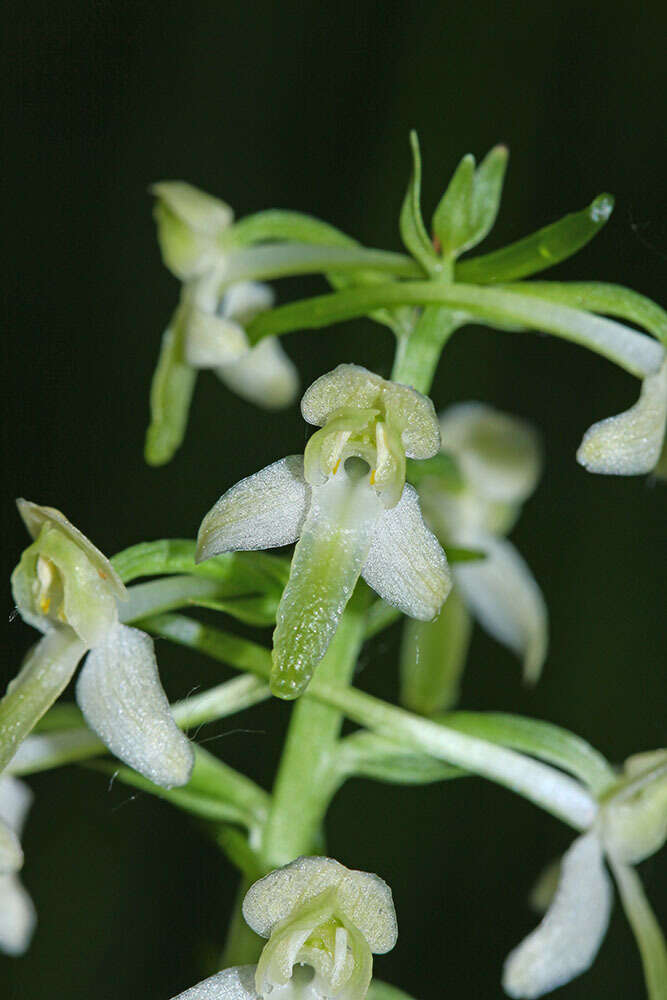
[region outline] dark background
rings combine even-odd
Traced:
[[[185,446],[170,466],[152,471],[141,460],[149,383],[163,327],[176,301],[177,283],[160,265],[146,188],[153,179],[184,178],[230,201],[239,216],[269,206],[311,211],[374,246],[398,249],[397,217],[409,170],[407,130],[419,128],[425,165],[424,204],[428,215],[460,156],[505,140],[512,154],[501,216],[487,246],[498,246],[585,204],[602,189],[617,195],[616,213],[596,242],[548,276],[619,281],[660,301],[666,256],[664,3],[544,4],[336,2],[8,3],[5,64],[12,89],[5,195],[8,292],[5,459],[10,478],[3,511],[7,574],[27,541],[11,499],[20,495],[61,508],[108,554],[144,538],[193,536],[202,516],[225,488],[269,462],[302,447],[306,432],[296,409],[270,418],[232,396],[209,374],[200,377]],[[542,584],[550,609],[553,639],[544,678],[535,691],[522,690],[517,664],[506,652],[476,631],[463,697],[463,707],[512,710],[555,721],[583,735],[614,760],[665,743],[664,541],[665,488],[646,480],[591,477],[575,464],[574,453],[586,426],[634,401],[639,384],[604,360],[554,339],[469,328],[455,335],[432,390],[436,405],[476,397],[534,420],[543,429],[547,462],[543,479],[514,536]],[[16,1000],[49,997],[162,1000],[195,982],[223,940],[236,874],[186,816],[73,767],[30,779],[37,797],[25,838],[25,880],[38,905],[40,925],[26,959],[0,959],[0,995]],[[348,865],[378,871],[394,888],[401,931],[396,951],[376,963],[376,973],[420,997],[500,997],[501,960],[534,923],[525,896],[541,868],[570,843],[571,833],[547,815],[481,780],[417,790],[352,781],[332,803],[328,851]],[[305,383],[345,359],[389,373],[392,346],[387,330],[362,322],[285,339]],[[269,786],[289,709],[271,703],[205,732],[222,737],[207,746]],[[593,971],[561,991],[567,999],[642,996],[637,952],[619,905]],[[159,653],[164,683],[173,698],[226,676],[219,667],[161,643]],[[395,696],[397,637],[395,630],[369,647],[359,682],[370,690]],[[5,675],[11,677],[35,634],[15,619],[10,626]],[[641,874],[657,910],[667,897],[664,858],[644,863]],[[322,290],[322,282],[304,279],[279,288],[281,298]]]

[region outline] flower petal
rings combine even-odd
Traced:
[[[78,679],[76,693],[78,703],[89,725],[115,755],[154,783],[167,788],[184,785],[188,782],[194,765],[194,753],[191,745],[174,721],[168,701],[160,683],[152,640],[140,630],[120,625],[111,631],[105,641],[90,652]]]
[[[436,617],[451,588],[451,576],[445,555],[435,536],[426,526],[422,516],[417,493],[411,485],[405,485],[399,502],[394,507],[384,510],[376,525],[369,553],[362,571],[363,578],[383,599],[411,617],[422,620],[430,620]]]
[[[226,969],[203,981],[175,997],[171,1000],[258,1000],[255,988],[255,965],[245,965]]]
[[[275,300],[275,296],[270,286],[264,283],[249,281],[241,281],[230,286],[226,289],[221,305],[221,315],[244,326],[252,320],[258,314],[271,308]]]
[[[21,498],[16,501],[20,515],[33,539],[37,538],[44,524],[55,526],[80,548],[95,568],[102,579],[106,581],[107,585],[113,592],[117,599],[122,601],[127,599],[127,592],[125,587],[110,561],[98,548],[57,509],[46,506],[42,506]]]
[[[277,611],[273,653],[271,691],[280,697],[291,699],[299,696],[307,685],[317,664],[325,654],[368,556],[375,525],[383,508],[381,500],[366,480],[350,481],[343,468],[324,485],[311,487],[311,502],[292,561],[289,579]]]
[[[343,407],[379,408],[393,428],[400,432],[406,456],[414,458],[426,458],[436,454],[440,443],[439,429],[433,405],[430,399],[410,387],[386,380],[361,366],[350,364],[341,364],[335,369],[317,379],[306,391],[301,402],[302,415],[308,423],[323,426],[333,412]]]
[[[522,657],[524,676],[527,681],[534,682],[538,679],[547,653],[548,643],[548,618],[544,598],[529,568],[511,543],[489,535],[475,534],[456,539],[457,543],[480,549],[486,552],[486,559],[457,564],[453,569],[456,583],[469,607],[482,626],[497,640]]]
[[[606,418],[592,425],[585,433],[577,454],[577,461],[590,472],[614,475],[639,475],[648,473],[658,464],[662,450],[667,420],[667,360],[658,373],[643,379],[639,400],[631,408],[617,415]]]
[[[386,952],[395,946],[397,935],[397,924],[391,889],[383,879],[372,873],[349,869],[330,857],[301,857],[255,882],[248,891],[243,902],[243,916],[250,927],[263,937],[268,938],[277,924],[287,918],[297,908],[332,888],[336,889],[336,909],[357,927],[365,937],[372,951],[377,954]]]
[[[51,629],[29,652],[18,674],[9,684],[6,693],[0,702],[0,772],[11,761],[22,742],[67,686],[80,659],[86,650],[86,646],[78,640],[73,630],[67,627],[57,627]]]
[[[280,460],[231,487],[217,502],[203,519],[198,536],[196,561],[201,562],[215,555],[230,551],[265,549],[293,543],[299,536],[309,501],[309,488],[303,477],[303,456],[293,455]]]
[[[196,232],[211,236],[215,236],[229,226],[233,220],[233,211],[226,203],[186,182],[180,181],[165,181],[154,183],[150,189],[152,194],[166,205],[179,219]]]
[[[238,323],[206,312],[194,306],[188,313],[186,324],[185,355],[187,363],[197,368],[216,368],[217,366],[230,364],[248,353],[247,339],[244,330]]]
[[[469,402],[452,405],[439,416],[443,450],[453,454],[458,461],[467,484],[474,492],[489,500],[515,504],[522,503],[534,490],[540,473],[541,459],[539,440],[533,428],[524,421],[479,402]]]
[[[296,368],[285,352],[277,339],[269,337],[264,339],[233,362],[216,367],[216,373],[227,387],[241,397],[265,409],[279,409],[290,405],[297,395],[299,388],[299,378]]]
[[[587,970],[595,958],[608,925],[612,898],[611,882],[604,868],[602,849],[595,833],[589,833],[576,840],[563,858],[561,878],[553,902],[539,926],[509,955],[504,967],[503,988],[512,998],[537,998],[565,983]]]
[[[0,818],[0,877],[18,871],[22,868],[24,859],[23,851],[19,840],[15,832]]]
[[[28,949],[36,924],[36,913],[31,898],[16,875],[5,875],[0,878],[0,951],[13,956],[22,955]]]
[[[149,464],[155,466],[168,463],[181,444],[184,437],[197,374],[185,358],[186,330],[188,310],[182,302],[177,309],[163,335],[157,365],[153,375],[150,392],[150,409],[151,421],[146,434],[145,457]]]

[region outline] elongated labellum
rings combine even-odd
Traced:
[[[315,667],[326,651],[368,556],[375,524],[383,509],[381,502],[367,481],[352,482],[342,470],[322,486],[312,488],[311,505],[294,554],[290,578],[278,609],[274,642],[271,687],[274,694],[287,699],[297,698],[308,684]]]

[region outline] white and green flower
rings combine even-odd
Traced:
[[[593,424],[586,432],[577,453],[577,461],[590,472],[614,475],[639,475],[653,472],[662,477],[667,477],[667,447],[665,443],[667,420],[667,360],[658,372],[645,378],[638,401],[626,411]]]
[[[310,438],[304,456],[288,456],[235,485],[223,495],[203,520],[198,537],[198,561],[226,551],[269,548],[298,542],[291,565],[290,577],[279,605],[274,635],[272,691],[283,698],[295,698],[304,690],[317,663],[324,655],[360,575],[383,598],[409,616],[425,620],[435,618],[450,589],[450,576],[444,552],[422,518],[416,491],[405,483],[406,456],[419,459],[434,455],[439,445],[438,423],[430,400],[408,387],[389,382],[359,366],[347,364],[321,377],[305,393],[301,406],[305,421],[322,428]]]
[[[376,875],[348,869],[336,861],[326,857],[302,857],[283,868],[274,871],[251,886],[243,902],[243,915],[250,927],[268,940],[256,966],[244,966],[227,969],[179,995],[175,1000],[258,1000],[269,996],[286,1000],[364,1000],[371,982],[373,953],[381,954],[393,949],[397,938],[396,917],[390,887]]]
[[[151,391],[151,420],[146,443],[147,458],[153,465],[168,461],[183,439],[197,371],[210,368],[235,393],[261,407],[272,409],[288,406],[294,399],[298,390],[298,374],[276,338],[267,338],[253,348],[249,343],[244,328],[257,314],[273,306],[273,293],[266,284],[235,279],[230,268],[235,248],[225,245],[225,233],[233,221],[233,213],[228,205],[183,182],[163,182],[153,186],[152,191],[157,197],[155,216],[158,226],[158,238],[165,264],[183,283],[180,302],[165,333]]]
[[[1,775],[0,780],[0,951],[10,955],[21,955],[27,950],[36,924],[35,908],[17,873],[22,865],[23,857],[20,847],[20,838],[27,813],[32,803],[32,792],[24,782],[8,775]],[[10,835],[14,843],[10,859],[3,848],[3,831]]]
[[[7,765],[26,736],[68,684],[81,658],[86,657],[76,688],[77,701],[89,725],[116,756],[158,785],[170,787],[187,784],[195,761],[192,747],[175,723],[159,678],[153,642],[144,632],[121,624],[123,603],[128,597],[124,586],[108,559],[58,510],[19,499],[18,509],[34,541],[24,552],[11,578],[14,600],[23,619],[45,635],[29,654],[0,704],[0,769]]]
[[[439,418],[443,452],[455,460],[458,472],[455,482],[445,482],[437,475],[420,477],[419,492],[425,518],[445,548],[450,545],[482,553],[485,557],[453,564],[454,590],[437,621],[431,624],[407,623],[402,648],[402,671],[406,704],[427,714],[449,706],[455,698],[458,678],[466,654],[470,630],[470,613],[487,631],[521,658],[526,679],[536,681],[546,656],[548,640],[548,620],[544,598],[528,566],[512,544],[504,537],[513,527],[523,503],[534,490],[541,471],[540,443],[533,429],[523,421],[478,402],[451,405]]]
[[[649,1000],[661,1000],[667,981],[667,954],[664,938],[645,896],[634,866],[661,849],[667,836],[667,751],[662,750],[633,756],[626,763],[621,781],[604,797],[592,827],[576,840],[563,857],[555,892],[541,923],[506,959],[503,976],[503,987],[509,996],[529,1000],[542,996],[586,971],[594,960],[607,930],[613,898],[612,884],[605,866],[606,859],[614,875],[628,919],[636,936],[643,962]]]

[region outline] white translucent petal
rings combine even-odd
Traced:
[[[309,501],[309,488],[303,477],[303,456],[288,456],[236,484],[223,495],[203,519],[198,535],[197,562],[228,551],[265,549],[293,543],[299,536]]]
[[[293,402],[299,390],[299,376],[296,368],[285,352],[277,338],[265,338],[233,362],[216,368],[216,373],[223,383],[236,394],[258,406],[269,410],[284,408]]]
[[[489,500],[515,504],[523,502],[534,490],[541,470],[541,454],[538,436],[530,425],[524,421],[479,402],[469,402],[452,405],[440,415],[440,427],[443,449],[455,455],[463,473],[466,483],[473,492]]]
[[[76,689],[77,701],[89,725],[116,756],[154,783],[167,788],[184,785],[188,782],[194,765],[194,753],[190,743],[176,725],[159,678],[153,643],[149,636],[136,629],[118,624],[102,644],[90,652],[80,673]]]
[[[472,534],[456,538],[457,543],[485,552],[486,559],[459,563],[453,569],[455,580],[467,605],[483,627],[495,638],[522,658],[524,677],[533,682],[538,679],[547,653],[548,643],[548,615],[543,596],[529,568],[511,543],[490,535]]]
[[[405,485],[398,505],[383,512],[376,526],[367,560],[362,571],[363,579],[386,601],[411,617],[422,620],[430,620],[436,617],[451,588],[452,580],[445,555],[435,536],[424,524],[417,493],[411,485]]]
[[[21,835],[26,817],[34,798],[33,794],[29,786],[24,782],[5,773],[0,778],[0,820],[4,821],[7,825],[17,836]]]
[[[188,226],[197,232],[210,236],[214,236],[229,226],[233,220],[233,212],[229,205],[186,182],[180,181],[165,181],[156,183],[151,186],[151,192],[165,203],[170,210]]]
[[[577,461],[590,472],[617,475],[638,475],[650,472],[658,463],[662,450],[667,419],[667,360],[658,373],[643,379],[639,400],[631,408],[617,415],[606,418],[592,425],[585,433],[577,454]]]
[[[426,458],[435,454],[439,447],[440,437],[438,423],[431,400],[410,387],[391,382],[360,366],[352,364],[341,364],[335,369],[317,379],[304,394],[301,404],[302,414],[307,423],[323,426],[334,411],[342,407],[377,408],[384,414],[393,428],[400,432],[406,456],[416,458]]]
[[[196,368],[216,368],[221,365],[232,363],[248,353],[247,337],[242,327],[237,323],[203,311],[197,308],[189,309],[186,325],[185,346],[185,356],[188,363]]]
[[[322,857],[302,857],[255,882],[246,895],[243,904],[243,915],[250,927],[263,937],[269,937],[276,924],[292,914],[296,909],[332,887],[336,889],[336,910],[346,917],[364,936],[373,952],[384,953],[393,948],[397,938],[397,924],[391,889],[380,877],[371,873],[348,869],[333,859]]]
[[[17,876],[13,875],[0,876],[0,952],[14,956],[22,955],[29,946],[36,924],[36,914],[34,906],[30,897]]]
[[[611,882],[604,868],[602,849],[595,833],[589,833],[576,840],[563,858],[560,882],[553,901],[541,923],[506,959],[503,975],[503,988],[512,998],[536,998],[566,983],[589,968],[597,953],[608,925],[612,899]]]
[[[258,1000],[255,988],[255,965],[246,965],[237,967],[232,967],[216,974],[180,994],[171,1000]]]
[[[242,325],[246,325],[260,312],[270,309],[274,305],[275,297],[270,286],[264,283],[248,281],[234,283],[226,289],[221,305],[221,315]]]
[[[17,871],[23,866],[23,852],[19,841],[27,813],[33,801],[33,793],[26,783],[7,774],[3,774],[0,778],[0,876]]]

